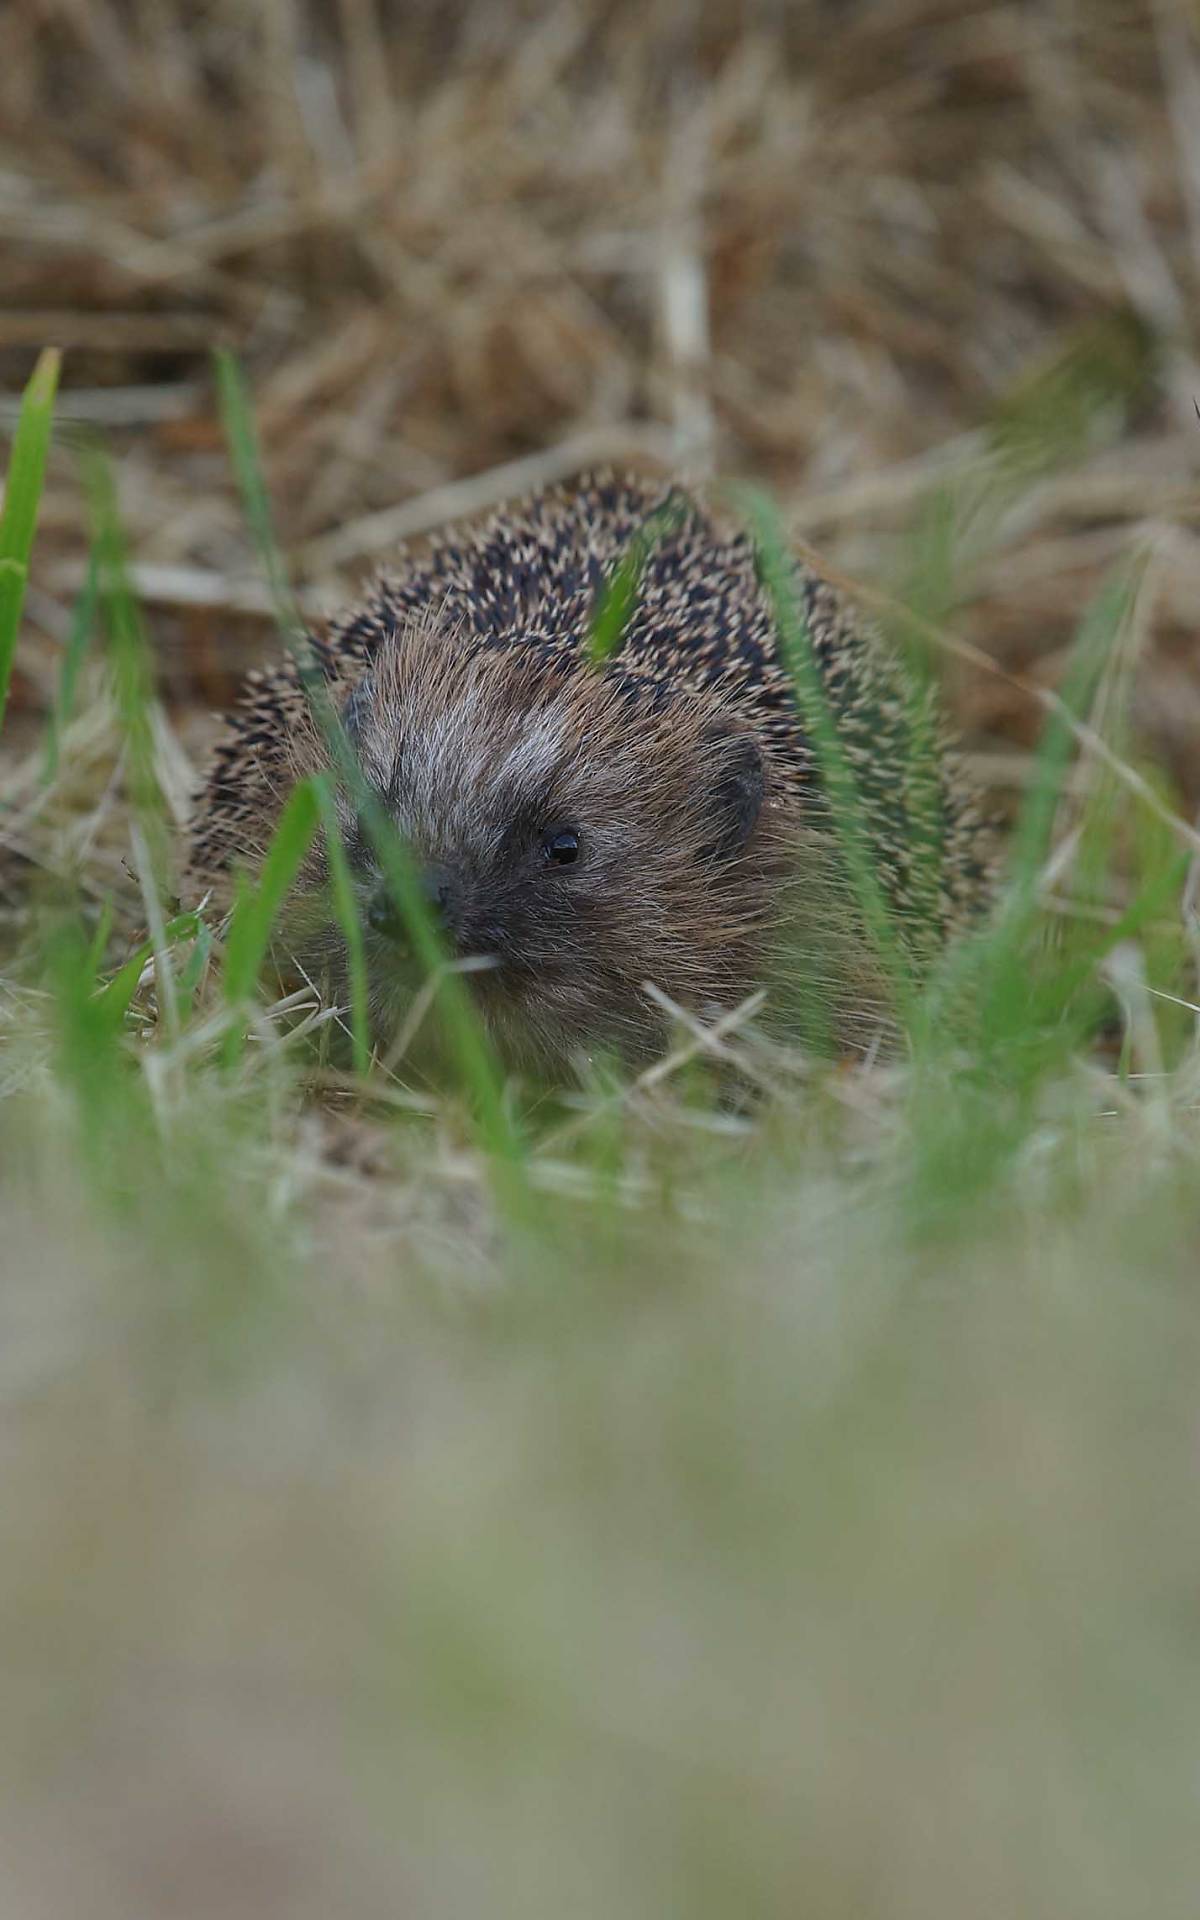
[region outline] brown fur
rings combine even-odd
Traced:
[[[472,653],[452,637],[417,628],[388,640],[354,701],[354,738],[363,771],[421,868],[453,874],[456,893],[443,918],[451,953],[488,955],[495,964],[471,982],[481,1011],[507,1053],[556,1060],[605,1041],[640,1057],[662,1042],[663,1012],[643,991],[649,981],[679,1005],[713,1014],[737,1002],[764,970],[766,948],[803,831],[796,796],[762,758],[750,730],[702,699],[684,699],[655,714],[647,697],[583,666],[553,675],[518,653]],[[366,928],[374,1025],[385,1034],[401,1019],[415,983],[406,943]],[[723,790],[747,751],[765,778],[761,804],[745,839],[722,848],[730,802]],[[379,865],[344,793],[340,821],[364,902],[384,884]],[[297,960],[339,963],[339,943],[301,912],[290,935]],[[294,778],[329,765],[321,732],[312,721],[291,742]],[[540,840],[554,826],[576,829],[581,847],[575,864],[559,870],[545,862]],[[300,900],[320,899],[328,880],[324,852],[317,848],[301,877]]]
[[[476,532],[452,536],[318,644],[331,700],[343,711],[359,763],[421,870],[439,874],[449,951],[492,961],[471,983],[482,1015],[507,1053],[552,1061],[604,1044],[641,1058],[663,1043],[666,1019],[645,984],[706,1017],[736,1004],[761,982],[802,1037],[852,1044],[877,1028],[886,997],[854,910],[808,744],[772,646],[773,624],[744,539],[724,537],[686,501],[686,521],[652,554],[618,660],[601,670],[582,650],[599,589],[665,491],[602,476],[504,511]],[[217,758],[193,846],[197,880],[220,885],[235,858],[255,862],[293,780],[330,762],[291,666],[257,683]],[[884,885],[903,921],[912,850],[903,841],[903,692],[877,645],[812,576],[799,577],[848,755],[856,760]],[[401,1020],[416,983],[405,942],[368,924],[382,881],[349,796],[342,796],[343,830],[365,919],[374,1026],[382,1038]],[[306,969],[330,970],[342,994],[345,965],[329,908],[324,853],[314,851],[283,927],[282,943]],[[944,768],[949,853],[937,898],[945,929],[982,889],[970,796]],[[560,868],[545,857],[546,836],[559,827],[578,834],[578,859]]]

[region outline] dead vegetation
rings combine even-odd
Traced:
[[[0,18],[0,373],[13,396],[42,343],[66,348],[63,416],[103,432],[120,458],[121,502],[165,688],[187,734],[269,639],[268,614],[218,428],[208,352],[219,341],[239,350],[253,383],[280,535],[311,608],[334,604],[403,537],[585,460],[630,456],[769,480],[795,529],[851,576],[901,591],[903,543],[937,485],[1013,455],[1022,485],[992,490],[964,533],[962,563],[935,612],[1006,668],[1053,681],[1063,644],[1105,568],[1136,545],[1152,550],[1136,716],[1195,804],[1200,681],[1195,669],[1197,377],[1193,325],[1200,248],[1200,67],[1182,0],[1062,0],[965,8],[955,0],[844,4],[410,4],[39,0]],[[86,546],[73,460],[60,446],[48,496],[16,694],[27,715],[48,701]],[[1000,784],[1015,782],[1038,715],[1010,684],[957,668],[950,677],[960,714]]]

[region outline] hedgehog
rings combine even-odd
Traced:
[[[306,679],[315,672],[367,786],[399,833],[449,957],[467,962],[470,995],[503,1056],[554,1068],[605,1051],[643,1062],[666,1044],[674,1010],[709,1022],[765,996],[764,1022],[806,1045],[845,1052],[874,1044],[894,1016],[889,978],[851,882],[844,841],[781,644],[775,607],[751,535],[672,482],[601,471],[503,506],[478,523],[445,531],[379,578],[357,609],[311,638],[308,667],[295,657],[252,679],[217,746],[190,832],[191,883],[225,900],[240,868],[254,875],[292,785],[332,762]],[[916,972],[978,914],[989,890],[988,828],[939,720],[878,635],[822,577],[795,559],[793,592],[858,797],[865,846],[901,950]],[[342,764],[338,819],[363,929],[373,1034],[385,1048],[409,1012],[423,973]],[[345,995],[347,966],[323,842],[314,842],[278,929],[278,949],[299,972]],[[617,649],[601,662],[592,643],[599,611],[635,550],[641,567]],[[932,752],[934,807],[914,801],[917,726]]]

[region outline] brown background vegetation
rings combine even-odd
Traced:
[[[102,428],[119,457],[120,497],[163,675],[187,738],[270,638],[263,588],[221,440],[208,356],[214,342],[237,349],[253,384],[280,536],[312,609],[335,606],[404,534],[595,457],[641,457],[768,481],[796,531],[851,578],[904,591],[913,537],[939,484],[962,484],[1004,455],[1006,422],[1048,438],[1021,478],[960,518],[962,561],[931,610],[1009,669],[1053,680],[1079,613],[1117,555],[1148,546],[1154,557],[1139,632],[1138,720],[1194,804],[1200,719],[1194,615],[1197,579],[1195,285],[1200,255],[1200,69],[1183,0],[1056,0],[970,6],[947,0],[502,4],[489,0],[259,0],[27,0],[0,13],[0,379],[14,396],[41,343],[67,349],[63,417]],[[15,695],[30,719],[49,700],[87,536],[70,448],[57,449]],[[1038,712],[1010,683],[958,666],[951,695],[996,787],[1017,787]]]

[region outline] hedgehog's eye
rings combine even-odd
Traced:
[[[579,852],[579,836],[573,829],[555,828],[543,834],[541,844],[544,857],[548,864],[557,865],[568,865],[577,860]]]

